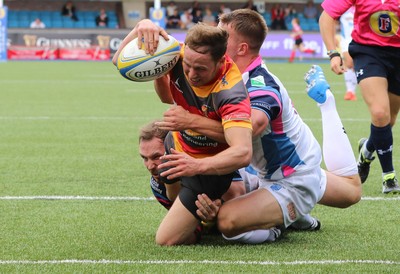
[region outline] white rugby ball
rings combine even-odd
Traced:
[[[169,72],[175,65],[179,59],[180,51],[180,44],[174,37],[170,36],[168,42],[160,35],[158,46],[154,54],[152,55],[146,54],[143,44],[142,48],[138,48],[138,42],[137,38],[129,42],[123,49],[118,56],[117,67],[122,76],[132,81],[141,82],[150,81],[158,78]]]

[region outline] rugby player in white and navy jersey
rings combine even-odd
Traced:
[[[242,73],[250,96],[252,111],[253,139],[253,155],[251,165],[258,173],[258,189],[222,204],[218,214],[218,227],[227,240],[253,244],[271,241],[271,234],[277,235],[276,228],[289,226],[309,213],[319,203],[324,205],[342,208],[348,207],[358,202],[361,197],[361,184],[353,151],[336,109],[335,101],[320,67],[314,65],[306,76],[308,95],[316,101],[321,110],[323,126],[323,142],[324,160],[327,170],[323,170],[320,166],[322,158],[320,147],[308,126],[303,121],[294,107],[287,91],[279,79],[268,70],[259,53],[267,33],[267,27],[263,18],[257,13],[247,10],[236,10],[229,14],[221,16],[219,26],[227,30],[229,34],[227,54],[232,57]],[[205,204],[210,203],[208,199],[204,199]]]

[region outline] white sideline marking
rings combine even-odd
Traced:
[[[129,117],[125,117],[121,116],[117,117],[103,117],[91,116],[73,117],[69,116],[63,117],[52,116],[54,117],[46,116],[24,116],[18,117],[20,116],[0,116],[1,121],[2,120],[139,120],[148,119],[148,117],[133,116]],[[353,122],[366,122],[370,121],[370,119],[364,118],[343,118],[342,121]],[[321,121],[321,118],[303,118],[304,121],[310,121],[314,122],[317,121]]]
[[[153,197],[147,197],[149,198],[141,197],[118,197],[106,196],[102,197],[92,196],[0,196],[0,200],[104,200],[113,201],[117,200],[122,201],[151,201],[156,199]]]
[[[65,116],[67,117],[60,117],[40,116],[26,116],[22,117],[14,116],[0,116],[1,121],[2,120],[142,120],[147,118],[149,117],[139,117],[135,116],[127,117],[120,116],[114,117],[99,117],[95,116],[77,117]]]
[[[152,201],[156,199],[153,197],[138,197],[132,196],[134,197],[125,196],[127,197],[121,196],[58,196],[54,195],[54,196],[50,195],[50,196],[41,195],[39,196],[0,196],[0,200],[101,200],[116,201],[114,200],[123,201]],[[360,199],[367,201],[385,201],[396,200],[394,201],[400,200],[400,196],[395,197],[363,197]]]
[[[203,260],[199,261],[189,260],[105,260],[107,259],[99,260],[87,260],[68,259],[64,260],[40,260],[36,261],[24,260],[1,260],[0,264],[11,264],[15,265],[22,264],[33,264],[37,265],[52,264],[131,264],[129,265],[148,264],[202,264],[219,265],[217,264],[228,265],[321,265],[344,264],[372,264],[395,265],[400,265],[400,262],[394,261],[372,260],[331,260],[309,261],[286,261],[281,262],[277,261],[223,261]]]

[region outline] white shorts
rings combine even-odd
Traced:
[[[292,175],[292,176],[276,181],[261,179],[259,181],[259,188],[263,188],[269,191],[276,199],[280,205],[283,215],[285,227],[287,227],[301,217],[309,213],[315,206],[322,197],[326,189],[327,179],[325,171],[319,167],[310,171]]]

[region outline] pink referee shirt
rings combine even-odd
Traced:
[[[337,19],[353,5],[355,5],[354,28],[352,35],[353,40],[360,44],[369,45],[388,46],[400,48],[400,32],[399,28],[400,22],[400,0],[325,0],[322,4],[323,9],[333,18],[337,20]]]

